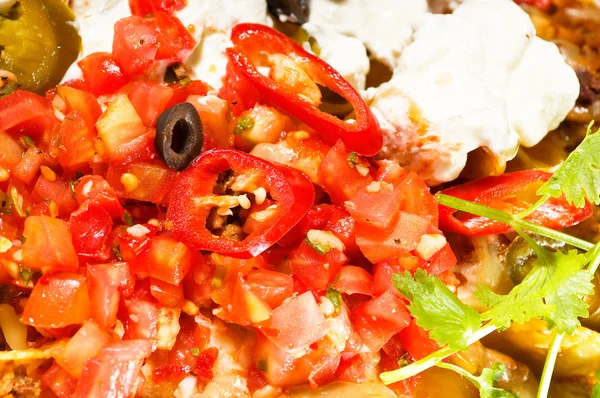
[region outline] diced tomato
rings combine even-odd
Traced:
[[[544,12],[547,12],[552,4],[552,0],[515,0],[516,3],[520,5],[526,5],[534,7]]]
[[[285,248],[287,248],[299,245],[305,238],[308,231],[312,229],[321,230],[325,230],[329,219],[335,206],[326,204],[314,205],[299,222],[283,237],[276,243]]]
[[[40,270],[44,273],[63,271],[76,271],[79,267],[77,255],[72,242],[71,234],[66,221],[46,216],[30,216],[25,221],[23,235],[26,239],[22,246],[23,260],[23,264],[28,267],[36,270]]]
[[[155,304],[145,301],[133,299],[124,301],[123,306],[124,308],[122,321],[125,326],[126,336],[127,339],[143,339],[152,342],[153,347],[152,350],[156,348],[158,310]]]
[[[434,196],[430,193],[429,189],[416,173],[410,172],[395,188],[401,192],[400,200],[401,202],[400,209],[405,212],[430,218],[434,226],[437,226],[439,217],[438,210],[438,206]]]
[[[180,331],[178,335],[174,346],[168,354],[168,362],[177,366],[189,366],[190,370],[196,363],[196,356],[194,356],[193,349],[204,350],[209,341],[210,335],[210,331],[208,327],[210,321],[199,316],[204,322],[204,326],[196,321],[193,317],[183,316],[180,319]]]
[[[341,240],[345,247],[344,253],[351,258],[357,258],[362,256],[359,248],[356,242],[356,222],[347,212],[338,206],[332,205],[331,208],[331,214],[324,229],[330,231]]]
[[[133,395],[141,367],[145,358],[150,355],[152,344],[146,340],[129,340],[113,342],[103,348],[99,356],[91,359],[86,363],[76,390],[75,398],[129,397]]]
[[[39,149],[35,147],[29,147],[25,152],[21,160],[14,168],[12,175],[22,181],[26,184],[30,184],[35,178],[44,160],[43,152]]]
[[[153,143],[154,135],[153,131],[145,127],[140,117],[126,95],[119,95],[109,104],[107,109],[99,119],[96,124],[98,135],[102,141],[105,151],[112,162],[123,163],[143,159],[149,159],[153,157],[155,153]]]
[[[291,352],[297,351],[308,348],[312,344],[324,337],[327,332],[327,328],[323,314],[320,311],[316,300],[311,292],[306,292],[274,309],[270,319],[262,325],[261,330],[274,344],[284,350]],[[310,324],[310,328],[305,326]]]
[[[57,121],[51,103],[45,98],[28,91],[17,90],[15,92],[0,99],[0,131],[5,131],[11,134],[23,134],[33,136],[38,136],[45,132],[50,131]]]
[[[355,166],[363,163],[355,153],[351,154],[340,140],[334,145],[320,164],[319,169],[319,175],[324,189],[330,196],[333,203],[344,206],[344,202],[352,198],[359,189],[368,185],[373,179],[369,173],[363,177]]]
[[[364,269],[359,267],[349,265],[351,266],[342,266],[338,275],[335,279],[333,286],[336,290],[349,295],[356,294],[361,294],[373,296],[373,276]]]
[[[81,324],[90,317],[90,302],[85,277],[71,273],[60,273],[53,275],[45,275],[43,280],[36,284],[26,304],[20,321],[31,326],[46,328],[61,328],[70,325]]]
[[[179,285],[173,285],[157,279],[152,278],[150,287],[151,295],[161,304],[168,307],[176,307],[180,305],[184,298],[183,287]]]
[[[366,381],[368,372],[372,369],[372,353],[361,353],[357,354],[353,353],[342,353],[340,364],[336,373],[338,380],[354,383],[362,383]]]
[[[187,99],[188,102],[192,103],[198,112],[202,122],[204,138],[203,147],[203,151],[214,148],[222,148],[233,147],[234,141],[233,131],[229,126],[230,115],[228,106],[226,101],[214,96],[204,96],[190,95]]]
[[[129,0],[129,4],[131,11],[132,15],[136,15],[144,17],[157,11],[162,11],[170,13],[170,12],[182,10],[187,4],[187,0]]]
[[[385,231],[393,227],[394,223],[398,216],[400,210],[401,200],[401,193],[399,189],[391,189],[387,187],[382,187],[376,192],[369,192],[365,189],[358,190],[351,200],[345,203],[345,208],[360,226],[365,225]]]
[[[11,136],[4,132],[0,130],[0,148],[2,148],[2,151],[0,151],[0,166],[12,171],[17,165],[21,160],[24,151],[22,147]]]
[[[380,230],[366,226],[358,226],[356,234],[356,241],[361,251],[368,260],[375,263],[396,257],[405,255],[409,252],[415,249],[423,234],[428,233],[432,221],[428,218],[400,211],[394,225],[389,230],[385,231]]]
[[[214,274],[215,267],[205,262],[202,256],[197,256],[195,262],[183,281],[184,293],[185,297],[190,300],[199,307],[207,307],[212,305],[211,292],[211,280]]]
[[[426,266],[426,270],[430,273],[434,275],[439,275],[451,269],[456,265],[457,259],[448,242],[444,247],[434,254],[428,261],[428,265]]]
[[[42,383],[48,387],[58,398],[72,398],[74,395],[78,380],[72,376],[55,361],[46,372],[42,376]]]
[[[95,130],[93,124],[91,126],[85,121],[84,116],[77,111],[71,111],[66,115],[64,120],[61,122],[59,132],[61,145],[59,147],[58,160],[63,168],[69,170],[73,170],[87,164],[96,153],[94,144],[95,138]]]
[[[90,200],[100,205],[110,214],[112,218],[119,218],[123,214],[124,210],[115,191],[103,177],[99,176],[86,175],[80,178],[74,186],[75,198],[79,205],[81,205],[89,199]]]
[[[57,87],[57,93],[65,103],[69,111],[77,111],[80,116],[85,120],[87,125],[92,128],[102,112],[99,102],[93,95],[85,91],[68,86],[62,85]]]
[[[124,166],[116,167],[109,167],[106,178],[110,185],[115,188],[119,196],[124,198],[150,202],[160,204],[168,201],[170,192],[174,184],[178,173],[171,169],[159,161],[154,161],[150,163],[131,163]],[[121,177],[124,173],[129,173],[134,175],[138,180],[138,187],[128,192],[120,181]]]
[[[306,383],[309,375],[312,369],[311,363],[306,360],[306,356],[299,359],[295,358],[292,354],[274,344],[271,340],[258,333],[257,341],[253,351],[253,358],[256,366],[271,386],[288,387]]]
[[[403,302],[401,298],[388,291],[379,296],[359,305],[352,309],[351,315],[353,324],[363,343],[367,345],[371,351],[376,352],[380,350],[391,337],[406,327],[407,327],[411,319],[410,314]]]
[[[292,273],[310,289],[319,290],[325,289],[329,283],[331,283],[343,264],[347,261],[346,257],[341,251],[333,248],[322,255],[304,240],[299,247],[292,254],[290,260]]]
[[[110,53],[105,53],[97,52],[89,55],[82,59],[77,63],[81,70],[86,85],[93,94],[99,96],[101,95],[112,94],[127,83],[127,79],[119,65],[115,61]]]
[[[419,360],[436,351],[440,348],[438,343],[434,340],[430,338],[428,332],[424,329],[416,324],[414,318],[407,327],[400,332],[399,336],[404,346],[414,361]]]
[[[336,372],[340,364],[341,356],[339,355],[332,357],[324,355],[314,366],[308,377],[309,386],[314,389],[327,384],[335,380]]]
[[[158,50],[156,55],[158,60],[167,60],[175,62],[183,60],[194,48],[196,43],[193,37],[186,27],[182,23],[178,18],[163,11],[156,11],[153,15],[154,22],[158,33]]]
[[[101,329],[94,321],[87,321],[75,334],[67,343],[64,350],[56,359],[59,364],[73,376],[79,378],[86,362],[91,358],[99,354],[101,350],[110,340],[109,334]]]
[[[77,204],[72,196],[72,192],[68,185],[59,174],[57,176],[55,181],[50,181],[41,175],[37,179],[30,199],[35,202],[53,201],[57,204],[59,211],[59,217],[65,218],[72,212],[77,209]]]
[[[79,256],[87,259],[105,261],[109,260],[111,256],[112,234],[112,226],[113,224],[111,216],[102,206],[93,201],[89,200],[81,205],[76,211],[71,214],[69,221],[69,227],[73,237],[73,244],[76,252]]]
[[[293,280],[291,276],[279,272],[262,269],[257,269],[250,272],[247,277],[248,284],[253,291],[272,308],[278,307],[283,301],[294,293],[293,286]]]
[[[233,116],[237,117],[244,111],[252,108],[256,103],[260,102],[260,95],[245,76],[236,72],[235,68],[229,63],[228,63],[223,85],[219,92],[218,96],[226,100]]]
[[[144,276],[148,276],[176,285],[181,282],[190,268],[193,260],[193,253],[186,245],[168,236],[161,235],[152,238],[148,250],[135,258],[131,263],[131,270],[137,274]]]
[[[174,90],[173,95],[165,108],[169,108],[179,103],[186,101],[189,96],[205,96],[212,88],[211,86],[204,82],[200,80],[193,80],[185,84],[177,83],[168,86]]]
[[[174,91],[172,88],[149,81],[137,81],[129,84],[120,91],[125,93],[146,127],[154,127],[158,117],[166,108],[173,95]]]
[[[98,324],[102,329],[107,330],[115,324],[119,307],[120,294],[119,289],[122,281],[126,279],[122,268],[127,267],[127,263],[113,263],[111,264],[88,264],[87,269],[87,277],[89,289],[89,293],[92,305],[91,310],[91,316]]]
[[[376,295],[380,295],[388,291],[390,291],[397,295],[401,295],[395,288],[392,281],[394,273],[403,273],[406,269],[396,260],[390,260],[378,263],[373,266],[374,294]],[[421,260],[421,264],[423,264],[424,260]]]

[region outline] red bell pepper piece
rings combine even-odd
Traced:
[[[530,207],[535,202],[518,196],[537,182],[545,182],[551,177],[551,173],[535,170],[526,170],[495,176],[491,176],[452,187],[442,191],[440,193],[470,201],[510,213],[515,214]],[[511,227],[503,223],[476,215],[461,213],[454,209],[441,205],[439,207],[440,225],[441,229],[469,236],[477,236],[506,233],[512,231]],[[586,203],[586,207],[578,208],[569,204],[564,197],[551,198],[525,219],[553,229],[562,229],[582,221],[591,216],[593,211],[590,203]]]
[[[373,156],[381,150],[383,143],[383,137],[377,121],[366,104],[354,88],[334,69],[327,63],[305,50],[295,42],[273,29],[263,25],[246,23],[235,26],[232,31],[231,36],[234,47],[227,50],[231,65],[253,85],[267,104],[277,107],[295,117],[319,133],[332,145],[340,138],[349,150],[365,156]],[[321,111],[310,102],[293,90],[262,74],[257,69],[255,64],[265,54],[276,54],[288,56],[295,62],[317,83],[335,92],[343,97],[353,106],[355,113],[355,122],[348,123],[330,114]]]
[[[178,176],[171,194],[171,201],[166,218],[173,223],[172,234],[194,250],[204,250],[223,254],[239,258],[248,258],[256,256],[271,246],[294,227],[309,210],[313,203],[315,195],[313,185],[305,175],[286,166],[277,165],[237,150],[226,148],[217,148],[205,152],[195,159],[189,167]],[[198,204],[203,198],[214,196],[213,190],[220,174],[231,169],[237,175],[248,173],[252,175],[259,185],[265,188],[275,202],[276,206],[270,216],[262,222],[241,241],[215,236],[206,226],[213,204]]]

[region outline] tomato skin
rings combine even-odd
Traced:
[[[346,211],[339,207],[332,205],[331,214],[324,229],[330,231],[340,239],[345,247],[344,253],[351,258],[362,258],[362,254],[356,242],[356,222]]]
[[[210,323],[210,319],[203,319],[199,323],[192,317],[182,316],[180,319],[180,331],[177,337],[174,347],[168,352],[168,363],[178,366],[189,366],[190,370],[196,363],[196,359],[192,352],[193,347],[204,351],[210,339],[210,330],[208,326]]]
[[[123,270],[128,265],[125,263],[113,263],[111,264],[88,264],[87,269],[87,278],[88,282],[90,299],[92,304],[91,311],[91,316],[103,330],[107,330],[115,324],[119,307],[119,302],[121,295],[119,289],[122,281],[126,279]]]
[[[86,362],[91,358],[99,354],[101,350],[110,340],[109,334],[101,329],[94,321],[87,321],[75,334],[67,343],[63,353],[55,359],[69,373],[73,376],[79,378]]]
[[[135,273],[142,276],[149,276],[177,286],[183,279],[191,267],[194,255],[190,249],[184,244],[176,240],[169,236],[161,235],[152,237],[148,250],[136,257],[131,263],[131,270]]]
[[[132,15],[144,17],[149,14],[153,14],[157,11],[163,11],[169,13],[175,11],[179,11],[183,9],[187,4],[187,0],[129,0],[129,4],[131,11]]]
[[[346,209],[359,225],[365,225],[382,230],[389,230],[393,225],[398,216],[400,210],[401,200],[400,202],[401,192],[397,189],[384,189],[383,187],[377,192],[369,192],[365,189],[358,190],[351,200],[344,204]]]
[[[292,273],[310,289],[315,290],[321,290],[326,289],[328,284],[332,281],[342,265],[346,263],[347,259],[345,255],[337,249],[333,249],[321,255],[304,240],[293,253],[290,259]]]
[[[76,252],[80,257],[91,260],[107,261],[111,256],[112,234],[112,218],[108,212],[100,205],[93,201],[89,200],[81,205],[75,212],[71,213],[69,221],[69,228],[73,236],[73,244]]]
[[[338,140],[325,157],[319,166],[319,174],[323,189],[329,194],[333,203],[343,206],[345,201],[350,200],[359,189],[363,188],[373,181],[373,179],[370,174],[363,176],[359,173],[356,167],[351,167],[349,160],[350,153],[346,148],[342,141]],[[361,161],[357,158],[356,161]]]
[[[419,360],[436,351],[440,348],[439,344],[434,340],[430,338],[428,332],[417,324],[414,318],[407,327],[401,331],[399,335],[402,343],[410,355],[415,361]]]
[[[436,276],[448,271],[452,269],[457,263],[457,259],[449,244],[447,244],[430,258],[426,267],[427,272]]]
[[[13,170],[12,175],[22,181],[26,184],[30,184],[35,178],[44,160],[43,152],[35,147],[29,147],[25,152],[20,162],[15,166]]]
[[[233,117],[237,117],[243,112],[252,108],[256,103],[260,102],[261,97],[258,91],[254,89],[247,78],[242,73],[238,73],[235,67],[230,63],[228,63],[224,80],[224,83],[218,94],[219,97],[227,101]]]
[[[291,297],[294,292],[293,285],[293,280],[291,276],[279,272],[262,269],[257,269],[250,272],[247,277],[247,281],[253,291],[272,308],[278,307],[286,298]]]
[[[8,134],[3,131],[0,131],[0,147],[3,149],[0,152],[0,166],[12,171],[22,159],[23,152],[23,148]]]
[[[416,173],[410,172],[396,185],[396,189],[401,192],[400,201],[401,199],[400,209],[405,212],[425,217],[429,217],[434,225],[437,226],[438,224],[439,215],[437,202],[427,186],[419,177]]]
[[[406,327],[407,327],[411,319],[410,314],[401,298],[388,291],[379,296],[359,305],[352,309],[351,316],[353,325],[364,343],[374,352],[379,351],[391,337]]]
[[[88,200],[92,201],[100,205],[110,214],[112,218],[120,218],[124,212],[124,209],[120,203],[118,195],[108,182],[100,176],[86,175],[77,180],[77,185],[74,186],[75,198],[78,204],[81,205]]]
[[[129,397],[133,394],[135,383],[138,377],[144,359],[151,354],[151,342],[144,340],[127,340],[114,342],[109,344],[101,350],[100,355],[89,360],[85,365],[75,393],[74,398],[95,398],[118,397]]]
[[[23,235],[26,239],[22,246],[23,254],[23,264],[28,267],[37,270],[41,270],[43,273],[65,271],[76,271],[79,266],[77,255],[72,240],[68,225],[65,221],[46,216],[30,216],[25,221]]]
[[[0,99],[0,130],[8,132],[10,134],[21,134],[33,136],[38,136],[47,131],[50,131],[57,121],[51,103],[45,98],[31,92],[19,90]]]
[[[154,303],[138,299],[132,299],[123,301],[123,317],[120,316],[125,327],[125,339],[142,339],[152,343],[152,350],[153,352],[156,348],[158,313],[158,309]]]
[[[552,0],[515,0],[516,3],[520,5],[528,5],[537,8],[543,12],[547,12],[552,4]]]
[[[183,287],[179,285],[175,285],[156,279],[152,278],[150,288],[151,295],[161,304],[168,307],[176,307],[180,306],[184,298]]]
[[[55,361],[50,367],[42,376],[42,383],[50,388],[53,393],[59,398],[72,398],[74,395],[78,380],[72,376]]]
[[[93,94],[97,96],[116,93],[115,92],[120,88],[127,83],[127,79],[119,65],[115,61],[110,53],[95,52],[87,56],[77,63],[80,68],[86,85]]]
[[[73,170],[78,168],[87,164],[96,153],[96,150],[94,145],[95,135],[94,125],[86,123],[84,115],[75,110],[68,113],[63,121],[61,122],[59,132],[61,145],[59,149],[58,159],[62,167],[67,170]]]
[[[155,126],[157,118],[166,108],[174,93],[172,88],[148,81],[137,81],[129,84],[120,91],[126,93],[131,103],[142,120],[144,126],[149,128]]]
[[[193,80],[184,85],[177,83],[173,84],[169,86],[173,91],[173,95],[165,108],[169,108],[179,103],[186,101],[189,96],[205,96],[212,88],[211,86],[204,82],[200,80]]]
[[[36,284],[26,304],[20,321],[31,326],[54,329],[76,324],[81,324],[89,318],[90,312],[90,304],[86,281],[84,276],[66,272],[48,276],[44,276],[45,280]]]
[[[348,266],[342,266],[333,284],[334,288],[342,293],[350,295],[355,294],[361,294],[371,296],[373,296],[373,277],[369,272],[362,268],[350,265]]]
[[[54,201],[58,206],[60,218],[65,218],[77,208],[77,202],[73,199],[71,190],[67,184],[59,174],[56,179],[56,180],[52,182],[40,175],[37,179],[31,195],[31,200],[35,202],[41,202],[47,200]]]
[[[178,173],[173,170],[168,168],[165,164],[159,161],[153,161],[151,162],[136,162],[121,166],[110,166],[107,173],[106,178],[109,184],[116,189],[119,197],[144,201],[160,204],[168,202],[171,190],[175,184]],[[121,176],[125,173],[130,173],[137,177],[139,184],[137,188],[131,191],[127,192],[125,188],[120,181]]]

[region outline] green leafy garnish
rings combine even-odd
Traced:
[[[239,118],[238,122],[234,131],[235,134],[241,134],[242,132],[251,128],[254,126],[254,118],[248,115],[243,117]]]
[[[113,246],[112,249],[113,253],[117,260],[121,261],[122,259],[122,255],[120,250],[119,247],[115,246]]]
[[[311,239],[305,238],[305,242],[312,248],[317,251],[320,255],[323,255],[328,252],[332,250],[332,247],[326,244],[324,244],[317,242],[314,243],[309,240]]]
[[[409,310],[416,319],[417,324],[430,332],[430,337],[436,340],[442,345],[447,345],[451,348],[462,350],[467,349],[469,337],[481,327],[481,320],[477,311],[460,301],[456,295],[437,278],[422,269],[417,269],[414,279],[408,271],[403,274],[395,274],[393,278],[394,287],[410,302]]]
[[[337,314],[339,314],[343,301],[341,294],[341,293],[330,285],[329,285],[326,291],[326,297],[330,300],[334,307],[336,315]]]
[[[19,274],[22,280],[27,283],[32,280],[33,272],[30,268],[26,267],[21,267],[19,270]]]
[[[134,225],[134,222],[132,217],[130,213],[128,212],[124,212],[123,217],[124,221],[126,224],[126,225],[130,227]]]
[[[481,398],[516,398],[517,396],[506,390],[496,387],[496,383],[501,380],[506,371],[504,365],[496,363],[490,368],[484,368],[480,376],[475,376],[457,365],[441,362],[436,366],[446,369],[452,370],[466,378],[474,384],[478,388]]]
[[[588,126],[586,137],[576,149],[572,151],[568,157],[558,169],[553,174],[551,178],[538,189],[537,194],[541,196],[547,195],[555,198],[564,195],[568,202],[578,207],[584,207],[586,199],[598,205],[600,204],[600,134],[591,132],[593,121]]]
[[[26,135],[23,135],[22,138],[24,142],[27,146],[35,146],[35,143],[32,138]]]
[[[588,317],[587,305],[581,297],[593,293],[592,274],[582,269],[588,260],[586,256],[573,250],[566,253],[560,252],[552,252],[538,247],[538,257],[532,269],[522,282],[514,288],[506,295],[499,295],[493,292],[486,285],[480,285],[475,293],[475,297],[491,309],[482,314],[482,318],[501,329],[509,328],[511,322],[523,323],[532,318],[541,318],[545,319],[550,329],[557,328],[559,333],[573,333],[580,324],[578,317]]]

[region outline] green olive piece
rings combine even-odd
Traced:
[[[58,84],[71,64],[77,59],[81,46],[81,39],[74,25],[75,17],[65,0],[20,0],[7,12],[0,15],[0,69],[8,70],[16,75],[20,86],[24,89],[41,93]]]

